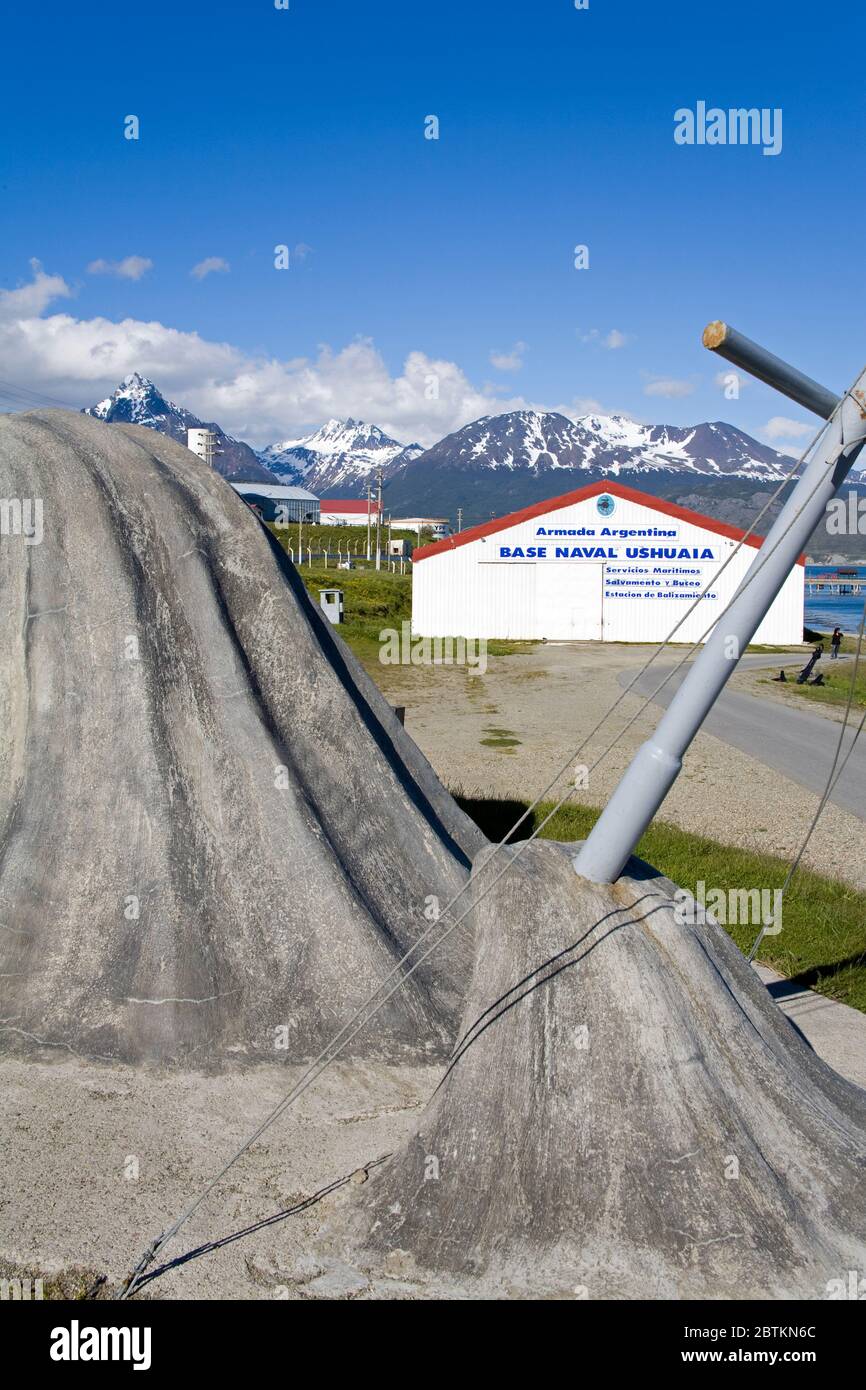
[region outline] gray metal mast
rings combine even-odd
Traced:
[[[639,749],[573,863],[577,872],[591,881],[602,883],[615,881],[677,777],[685,753],[766,614],[831,499],[847,475],[866,440],[866,370],[860,375],[851,390],[841,399],[723,323],[714,322],[704,330],[703,345],[830,421],[803,473],[763,543],[751,568],[667,708],[653,736]]]

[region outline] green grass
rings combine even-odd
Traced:
[[[411,621],[411,574],[367,569],[340,570],[335,566],[327,570],[318,565],[311,566],[305,564],[296,566],[307,590],[317,603],[321,589],[335,587],[342,590],[344,598],[344,621],[339,630],[340,634],[360,659],[368,664],[377,663],[380,649],[379,633],[388,627],[400,632],[402,623]],[[289,534],[272,529],[280,544],[287,550],[290,541]]]
[[[746,649],[746,654],[778,654],[785,655],[798,651],[798,646],[795,644],[784,646],[760,644],[749,644]],[[804,657],[806,650],[804,644]]]
[[[411,619],[411,575],[371,570],[339,570],[335,567],[326,571],[316,566],[301,565],[297,567],[308,591],[316,595],[324,588],[337,587],[343,591],[345,623],[378,630],[387,626],[399,628],[402,622]]]
[[[846,706],[851,685],[852,665],[849,661],[840,666],[833,661],[829,633],[820,633],[808,630],[811,646],[822,642],[826,652],[815,669],[823,674],[825,683],[820,686],[796,685],[796,669],[785,671],[788,678],[785,688],[804,700],[833,706]],[[866,653],[863,654],[855,684],[851,710],[863,710],[866,706]],[[842,653],[855,654],[857,647],[857,638],[845,635],[840,648]],[[761,679],[757,684],[766,685],[775,684],[769,676]]]
[[[795,876],[784,898],[783,931],[776,937],[765,937],[759,955],[759,960],[795,982],[866,1012],[866,893],[802,868]],[[637,854],[679,885],[693,892],[699,879],[710,889],[781,888],[789,863],[775,856],[750,852],[687,832],[661,821],[651,825],[637,847]],[[500,841],[524,811],[528,803],[493,799],[470,799],[457,795],[457,801],[492,841]],[[560,809],[541,832],[541,837],[569,841],[585,838],[600,812],[595,808],[570,804]],[[518,831],[515,839],[526,838],[552,808],[553,802],[538,805]],[[757,927],[733,926],[728,933],[745,954],[751,949]]]
[[[371,565],[343,571],[334,564],[326,570],[319,561],[311,567],[307,564],[298,565],[297,569],[309,593],[318,603],[318,595],[323,588],[341,588],[344,598],[344,620],[339,633],[360,659],[368,664],[378,663],[380,648],[379,633],[384,629],[393,629],[400,633],[402,622],[411,622],[412,577],[410,570],[403,574],[385,569],[378,571]],[[487,643],[488,655],[515,655],[531,650],[535,643],[494,640]],[[289,554],[289,547],[296,544],[297,528],[279,529],[271,527],[271,531],[284,550]],[[349,528],[330,528],[335,533]],[[324,532],[329,528],[315,528]]]
[[[487,639],[487,651],[489,655],[526,655],[539,644],[533,640]]]
[[[510,753],[515,747],[520,746],[522,741],[518,739],[512,730],[494,726],[486,726],[484,732],[487,736],[480,740],[481,745],[502,750]]]
[[[305,555],[308,545],[315,552],[327,549],[336,554],[338,544],[344,555],[348,545],[349,553],[361,564],[365,563],[367,533],[366,521],[362,526],[312,525],[304,522],[301,532],[302,547]],[[270,523],[268,528],[286,549],[292,548],[297,558],[299,529],[296,522],[282,528]],[[407,540],[415,546],[420,545],[415,530],[399,530],[393,527],[390,538]],[[380,533],[380,540],[383,550],[387,548],[388,532],[384,526]],[[371,533],[371,546],[375,547],[375,524]],[[423,535],[420,544],[427,544],[430,538]]]
[[[795,679],[790,676],[785,688],[795,695],[811,702],[843,707],[847,705],[851,684],[852,667],[849,662],[835,669],[832,662],[826,663],[822,660],[818,668],[824,676],[824,684],[820,686],[805,685],[797,685]],[[855,684],[851,710],[863,710],[866,706],[866,663],[862,662]],[[770,678],[760,680],[759,684],[768,685],[773,683]]]

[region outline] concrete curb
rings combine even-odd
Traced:
[[[779,1007],[803,1036],[819,1057],[846,1079],[866,1089],[866,1015],[851,1007],[796,984],[765,965],[755,965],[756,972]]]

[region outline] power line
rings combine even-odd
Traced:
[[[29,407],[36,406],[58,407],[78,412],[81,409],[79,405],[60,400],[42,392],[34,391],[29,388],[0,380],[0,397],[5,397]]]

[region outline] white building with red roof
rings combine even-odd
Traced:
[[[704,640],[755,560],[762,538],[610,480],[553,498],[414,550],[412,629],[418,636],[529,640],[660,642],[680,623],[671,641],[692,644]],[[804,560],[801,556],[759,628],[753,641],[771,645],[793,645],[803,641]]]
[[[378,507],[377,501],[373,499],[368,503],[367,499],[323,499],[320,504],[321,523],[331,525],[367,525],[368,511],[371,519],[375,524]]]

